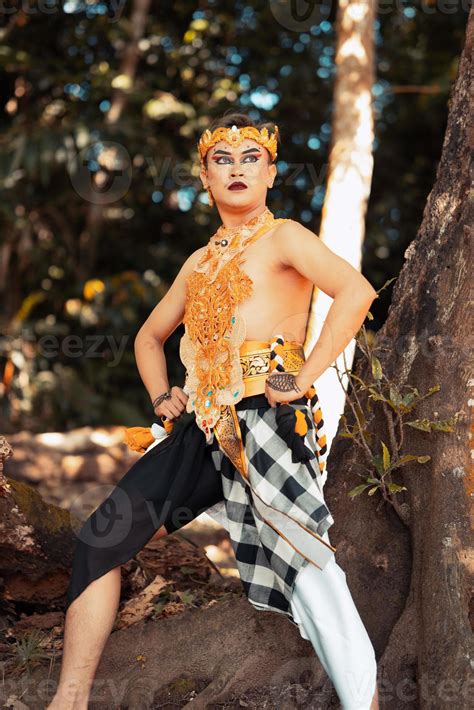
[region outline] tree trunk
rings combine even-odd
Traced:
[[[324,243],[360,271],[362,247],[365,235],[365,218],[372,177],[373,165],[372,151],[374,132],[373,123],[372,88],[374,80],[374,30],[375,0],[339,0],[337,19],[336,75],[333,108],[332,145],[329,158],[327,185],[319,237]],[[333,368],[328,368],[315,384],[322,403],[329,447],[336,432],[340,416],[344,408],[345,393],[340,386]],[[315,287],[312,296],[311,308],[305,342],[305,351],[309,352],[316,341],[333,300]],[[352,364],[355,347],[353,339],[347,346],[344,352],[348,367]],[[343,353],[335,361],[342,370]],[[347,387],[347,381],[344,376],[343,381]]]
[[[354,486],[355,476],[348,476],[357,457],[348,439],[338,439],[328,460],[329,476],[325,491],[336,520],[332,542],[336,545],[358,605],[381,657],[379,685],[384,708],[467,708],[472,706],[471,675],[472,636],[469,624],[469,606],[472,596],[472,540],[469,522],[469,499],[473,491],[473,479],[469,475],[469,402],[466,393],[469,382],[469,333],[467,326],[469,295],[469,268],[472,258],[469,248],[473,211],[470,197],[469,98],[472,92],[472,54],[474,34],[474,14],[470,12],[465,45],[451,99],[447,128],[435,184],[429,196],[418,235],[405,253],[406,261],[393,291],[393,300],[386,323],[376,336],[376,344],[386,347],[380,356],[383,372],[401,386],[408,383],[423,393],[439,383],[441,391],[421,401],[416,417],[443,420],[459,413],[453,432],[427,432],[413,428],[402,453],[431,456],[430,462],[400,467],[400,481],[407,489],[404,500],[409,510],[409,527],[402,524],[392,508],[376,511],[377,495],[348,499],[346,491]],[[374,416],[368,426],[376,442],[388,440],[383,418]],[[365,364],[357,374],[365,381],[370,379],[369,367]]]

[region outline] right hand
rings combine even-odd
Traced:
[[[163,400],[158,406],[153,409],[156,415],[165,417],[169,420],[178,419],[185,410],[187,401],[189,397],[179,386],[173,386],[171,389],[171,398]]]

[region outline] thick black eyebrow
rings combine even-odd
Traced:
[[[242,150],[242,155],[255,152],[260,153],[259,149],[255,147],[253,147],[243,151]],[[227,156],[231,155],[231,153],[222,149],[217,149],[213,154],[213,156],[218,154],[223,155],[227,155]]]

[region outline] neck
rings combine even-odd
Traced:
[[[240,209],[234,212],[228,210],[227,206],[218,209],[224,228],[233,228],[242,225],[263,213],[266,207],[265,203],[246,209]]]

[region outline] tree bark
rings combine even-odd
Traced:
[[[328,461],[329,478],[325,490],[336,520],[332,542],[336,545],[358,605],[381,658],[379,685],[384,708],[469,708],[472,703],[470,655],[473,649],[469,612],[472,595],[472,533],[469,522],[469,499],[473,491],[469,446],[469,333],[468,324],[470,245],[473,211],[470,195],[470,141],[469,108],[472,91],[472,54],[474,35],[474,16],[471,10],[467,28],[466,41],[451,99],[447,128],[435,184],[429,196],[419,233],[405,253],[406,261],[393,290],[393,299],[386,323],[377,334],[376,343],[386,348],[380,355],[383,371],[390,379],[416,386],[422,394],[439,383],[441,390],[420,402],[416,418],[443,419],[459,414],[453,433],[412,430],[404,453],[432,455],[429,463],[401,467],[400,482],[408,488],[404,495],[410,511],[408,528],[404,527],[392,509],[376,511],[377,497],[362,495],[350,501],[346,491],[355,485],[348,475],[355,461],[355,452],[347,439],[336,441]],[[369,428],[376,441],[388,439],[382,418],[373,416]],[[368,365],[364,364],[357,373],[365,382],[371,378]]]

